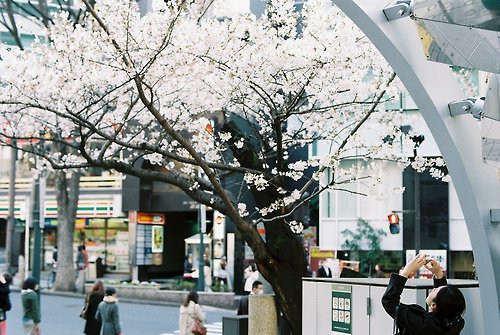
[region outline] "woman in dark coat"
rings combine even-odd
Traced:
[[[409,262],[399,275],[392,274],[390,281],[382,300],[383,307],[390,316],[396,320],[396,324],[400,335],[458,335],[464,327],[465,322],[462,316],[465,309],[465,300],[463,295],[459,289],[453,286],[447,284],[440,265],[436,260],[430,259],[430,266],[427,265],[427,261],[425,255],[417,255],[414,259]],[[426,300],[428,307],[428,311],[418,305],[408,305],[400,303],[400,297],[406,283],[408,276],[422,267],[423,265],[434,274],[434,288],[428,296]]]
[[[2,319],[4,319],[0,321],[0,335],[6,335],[7,333],[6,317],[7,311],[11,310],[11,304],[9,296],[10,292],[9,286],[12,282],[12,278],[9,273],[4,273],[6,274],[0,275],[0,307],[2,315]]]
[[[101,330],[101,322],[95,317],[99,303],[103,300],[104,296],[104,286],[101,280],[97,280],[92,287],[89,292],[86,298],[87,306],[85,327],[84,330],[84,334],[89,335],[99,335]]]

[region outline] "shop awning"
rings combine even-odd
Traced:
[[[185,239],[184,240],[186,244],[199,244],[200,242],[200,236],[199,234],[195,234],[195,235]],[[212,240],[211,239],[207,234],[204,234],[203,237],[203,244],[210,244]]]

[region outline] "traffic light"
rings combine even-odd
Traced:
[[[396,213],[392,213],[388,215],[389,227],[391,234],[399,234],[400,230],[399,223],[399,217]]]

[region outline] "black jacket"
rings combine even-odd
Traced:
[[[387,313],[394,318],[398,305],[397,325],[400,331],[399,334],[410,335],[459,335],[464,326],[465,322],[462,317],[458,317],[452,320],[443,319],[434,313],[428,313],[425,309],[418,305],[407,305],[400,303],[400,297],[405,285],[407,278],[400,276],[396,274],[392,274],[390,281],[382,300],[382,304]],[[447,285],[446,277],[441,279],[434,279],[434,288]]]
[[[89,296],[87,301],[88,305],[87,310],[87,316],[84,330],[84,334],[89,335],[99,335],[101,332],[102,323],[99,321],[95,317],[99,303],[103,300],[104,296],[97,293],[94,293]]]
[[[332,277],[332,273],[330,269],[326,267],[323,266],[318,269],[318,277],[323,278],[330,278]]]
[[[247,296],[242,296],[240,299],[238,308],[237,315],[248,315],[248,311],[249,301],[248,302],[249,297]]]
[[[11,308],[11,304],[9,296],[10,292],[10,290],[9,286],[1,282],[0,283],[0,309],[1,307],[4,311],[5,312],[10,310]]]

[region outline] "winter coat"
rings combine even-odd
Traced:
[[[454,319],[450,320],[440,318],[436,313],[428,312],[419,305],[407,305],[400,302],[400,297],[405,285],[407,278],[401,276],[396,274],[392,274],[390,281],[382,300],[382,304],[387,313],[393,318],[395,317],[396,309],[398,306],[397,325],[400,330],[399,334],[406,335],[458,335],[464,327],[465,323],[464,319],[460,316]],[[447,285],[446,278],[438,279],[434,278],[434,288]]]
[[[105,296],[102,302],[99,303],[95,318],[102,323],[102,330],[101,335],[116,335],[121,334],[121,329],[119,319],[118,307],[117,303],[118,301],[115,297],[111,296]]]
[[[179,335],[194,335],[191,331],[192,326],[195,319],[202,323],[205,319],[205,314],[202,310],[199,304],[197,304],[192,301],[190,301],[187,307],[183,305],[180,306],[179,317]]]
[[[10,289],[8,285],[1,282],[0,283],[0,308],[4,310],[6,316],[6,312],[10,310],[11,308],[11,304],[9,296],[10,292]]]
[[[33,320],[36,325],[41,322],[39,299],[38,294],[34,291],[30,289],[20,291],[21,295],[23,310],[23,321]]]
[[[210,288],[212,284],[212,276],[211,269],[209,266],[205,265],[204,268],[204,272],[205,286],[206,288]]]
[[[104,295],[96,293],[92,293],[87,299],[87,316],[85,324],[84,334],[89,335],[100,335],[102,325],[100,321],[96,319],[96,313],[99,305],[102,300],[103,302]]]
[[[253,282],[259,279],[259,272],[257,271],[253,271],[248,274],[248,276],[245,281],[244,287],[244,291],[247,292],[251,292],[252,290],[252,286]]]

